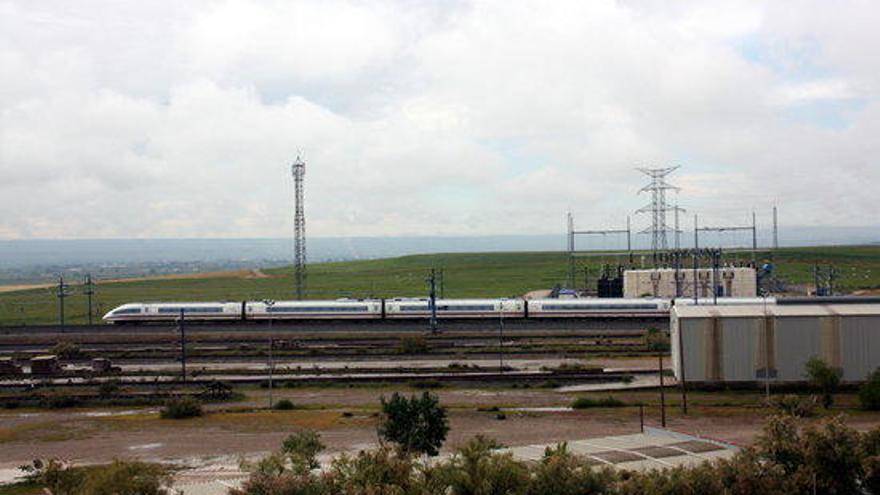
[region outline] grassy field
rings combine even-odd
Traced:
[[[565,283],[568,269],[567,254],[560,252],[534,252],[530,253],[477,253],[418,255],[388,259],[329,263],[310,265],[308,275],[308,297],[312,299],[333,299],[343,297],[423,296],[427,294],[426,276],[431,268],[444,269],[443,293],[450,298],[518,296],[532,290],[544,289]],[[293,292],[291,270],[283,268],[264,271],[268,277],[253,277],[242,274],[219,277],[165,280],[147,280],[98,284],[96,297],[96,309],[100,314],[122,303],[131,301],[290,299]],[[813,279],[812,268],[815,263],[835,265],[838,273],[837,286],[843,291],[868,288],[880,288],[880,246],[842,246],[780,249],[773,259],[779,276],[791,284],[811,284]],[[53,289],[35,289],[0,294],[0,325],[57,323],[58,305]],[[66,302],[66,320],[71,323],[83,323],[86,319],[86,298],[80,286],[72,286]],[[585,267],[593,284],[603,263],[616,264],[625,260],[609,256],[578,259],[578,286],[583,286]],[[748,254],[739,254],[739,261],[747,261]],[[636,256],[636,265],[642,264],[642,256]]]

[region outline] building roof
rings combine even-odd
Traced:
[[[758,317],[765,316],[787,317],[810,316],[817,317],[838,315],[843,316],[880,316],[880,304],[830,304],[776,305],[769,302],[766,306],[762,304],[738,305],[729,306],[717,305],[702,305],[674,306],[673,310],[677,318],[739,317]]]

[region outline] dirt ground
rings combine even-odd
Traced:
[[[287,434],[307,427],[319,431],[330,452],[358,450],[377,444],[376,426],[379,396],[390,396],[393,392],[420,393],[405,387],[344,388],[343,387],[273,390],[273,400],[290,399],[299,407],[292,411],[269,411],[261,408],[268,404],[267,390],[257,388],[247,389],[245,401],[211,405],[205,417],[188,420],[160,420],[157,408],[126,408],[0,411],[0,468],[15,467],[36,458],[57,457],[79,462],[100,462],[121,458],[174,461],[220,457],[255,456],[278,448]],[[560,393],[551,389],[469,387],[435,389],[442,403],[449,408],[451,428],[446,451],[481,432],[509,446],[542,443],[639,432],[639,406],[572,410],[567,407],[574,398],[585,394]],[[768,411],[761,406],[760,392],[692,392],[689,397],[690,414],[682,416],[676,390],[667,391],[668,426],[672,429],[744,445],[752,441]],[[645,424],[659,426],[658,390],[593,393],[591,397],[613,396],[629,404],[645,403]],[[851,424],[863,430],[880,426],[880,415],[858,412],[854,394],[840,394],[837,412],[847,413]],[[499,419],[497,407],[504,412],[504,419]]]

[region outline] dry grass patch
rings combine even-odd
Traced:
[[[211,412],[201,417],[171,422],[161,420],[158,414],[142,414],[97,418],[96,422],[102,426],[112,430],[123,431],[169,428],[216,428],[239,433],[255,433],[279,431],[287,431],[293,429],[312,429],[320,431],[339,428],[365,426],[375,422],[374,418],[366,414],[343,415],[342,411],[314,410],[271,411],[262,410],[254,411],[229,411]]]

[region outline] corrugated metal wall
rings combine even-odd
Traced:
[[[673,357],[675,364],[676,375],[680,378],[682,356],[686,381],[764,381],[768,366],[771,381],[803,381],[805,377],[804,365],[813,356],[818,356],[831,366],[842,370],[844,381],[861,381],[870,372],[880,366],[880,316],[850,316],[835,314],[795,316],[726,316],[715,310],[708,310],[707,315],[700,317],[688,317],[676,316],[672,318]],[[679,338],[684,354],[680,356]]]

